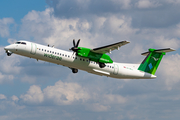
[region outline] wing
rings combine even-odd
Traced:
[[[101,47],[90,50],[93,52],[102,54],[107,53],[112,53],[110,52],[114,50],[117,49],[119,50],[119,46],[120,47],[129,43],[131,42],[126,41],[123,41],[113,44]]]

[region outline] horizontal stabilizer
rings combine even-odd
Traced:
[[[155,51],[153,52],[160,53],[166,52],[164,53],[169,52],[176,51],[174,49],[170,48],[166,48],[164,49],[156,49],[158,50],[153,49],[149,49],[150,51],[148,52],[142,53],[141,55],[147,56],[150,52],[151,51]]]

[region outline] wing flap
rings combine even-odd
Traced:
[[[118,48],[129,43],[131,42],[126,41],[122,41],[120,42],[109,45],[97,48],[90,50],[93,52],[102,54],[107,53],[112,53],[110,52],[116,49],[120,49]]]

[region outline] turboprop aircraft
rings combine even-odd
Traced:
[[[11,56],[12,53],[27,57],[32,58],[39,60],[45,61],[68,67],[72,70],[73,73],[77,73],[78,69],[86,71],[93,74],[104,76],[121,79],[149,79],[156,78],[155,73],[162,59],[163,55],[165,55],[167,51],[168,52],[174,51],[174,50],[170,48],[162,49],[154,49],[150,48],[148,52],[143,53],[141,54],[147,57],[141,62],[143,63],[139,64],[119,63],[113,61],[107,53],[112,53],[110,52],[116,49],[119,50],[119,46],[120,47],[129,43],[131,43],[127,41],[123,41],[97,48],[92,49],[81,47],[77,47],[79,46],[80,38],[77,42],[77,44],[74,39],[73,42],[73,47],[69,49],[71,51],[66,51],[52,47],[47,46],[27,41],[22,40],[8,46],[4,48],[7,54],[7,56]]]

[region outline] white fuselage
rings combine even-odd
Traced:
[[[106,64],[106,67],[102,68],[99,67],[99,64],[93,61],[89,61],[89,60],[90,59],[78,56],[77,56],[71,52],[58,49],[55,48],[42,45],[31,42],[25,41],[19,41],[27,44],[12,44],[3,48],[7,51],[20,55],[32,58],[39,60],[45,61],[68,67],[72,69],[74,68],[77,69],[83,70],[93,74],[115,78],[124,79],[147,79],[156,78],[156,76],[154,75],[137,70],[139,66],[139,64],[132,64],[118,63],[114,62],[111,64]]]

